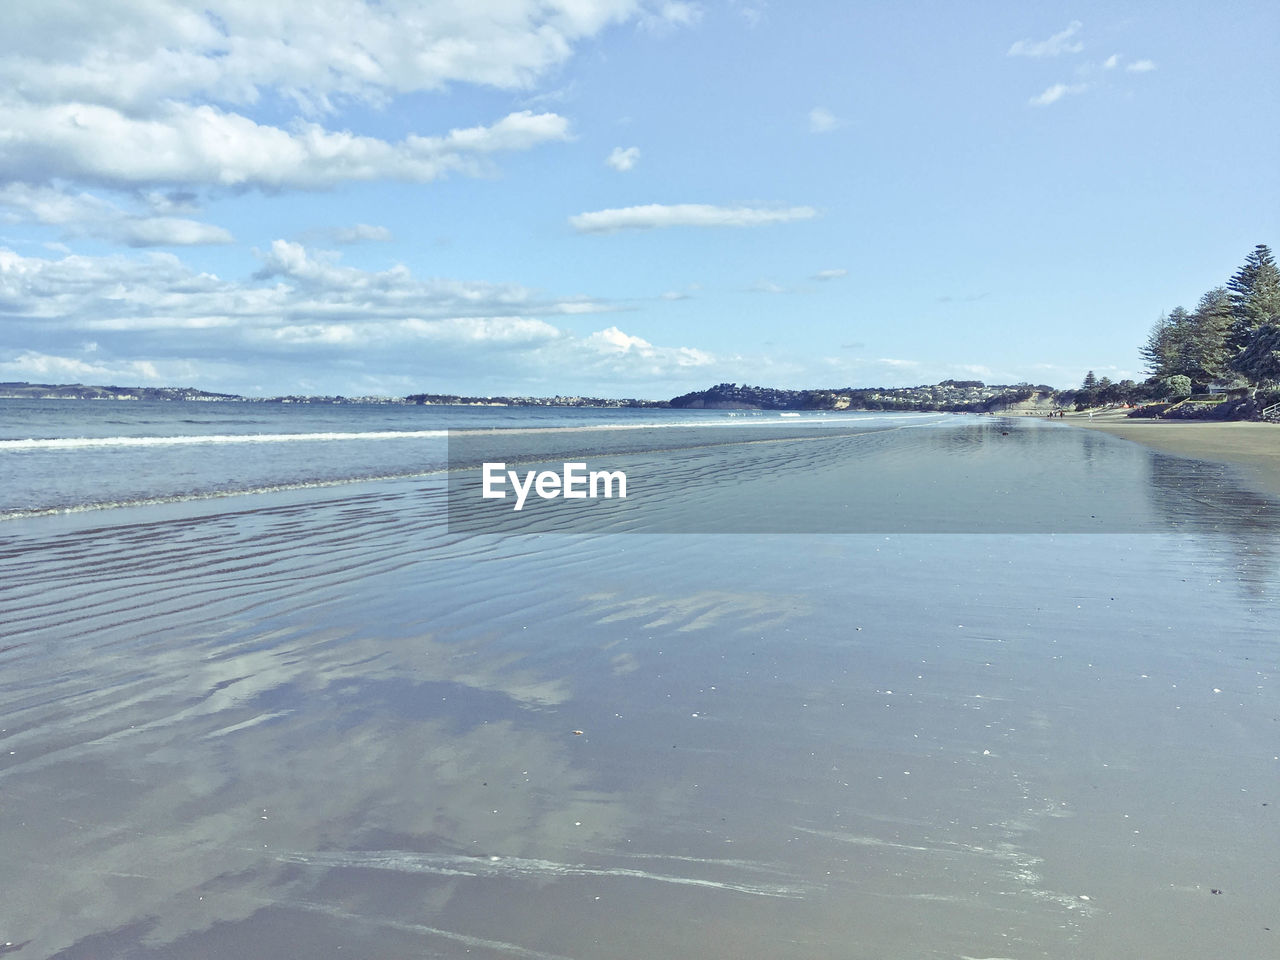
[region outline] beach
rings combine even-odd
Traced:
[[[0,960],[1280,960],[1280,425],[1127,419],[1123,414],[1272,416],[1280,405],[1280,268],[1275,261],[1275,1],[1161,6],[647,0],[13,2],[0,23],[0,447]]]
[[[1171,454],[1239,466],[1253,483],[1273,494],[1280,494],[1280,425],[1262,422],[1171,420],[1132,418],[1119,411],[1108,411],[1089,418],[1087,414],[1071,414],[1064,420],[1075,425],[1101,431]]]
[[[1242,488],[1229,470],[1050,423],[982,418],[863,418],[770,437],[767,427],[690,426],[650,416],[606,445],[603,414],[516,427],[515,446],[565,456],[575,444],[615,453],[641,491],[661,467],[660,499],[569,532],[451,521],[442,474],[22,517],[0,523],[0,806],[2,942],[35,957],[404,956],[642,960],[655,956],[722,958],[899,958],[1268,955],[1279,927],[1271,875],[1280,829],[1275,748],[1275,502]],[[339,441],[398,465],[381,421],[377,439],[332,440],[332,424],[316,422],[316,438],[257,443],[262,474],[275,481]],[[92,463],[101,445],[15,451],[13,464]],[[175,444],[107,447],[117,466]],[[208,450],[239,449],[222,422],[204,425]],[[437,421],[399,424],[419,434]]]

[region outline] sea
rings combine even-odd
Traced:
[[[1230,467],[1162,454],[1108,435],[1038,418],[942,414],[205,402],[0,400],[0,953],[27,958],[367,957],[574,958],[1015,958],[1273,956],[1279,954],[1280,670],[1280,504]],[[626,496],[542,497],[533,484],[572,464],[626,476]],[[509,495],[484,497],[486,463]],[[533,491],[516,511],[515,482]]]

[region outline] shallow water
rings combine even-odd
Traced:
[[[385,404],[284,404],[233,402],[129,401],[36,401],[0,399],[0,520],[20,515],[169,501],[433,473],[447,466],[445,434],[501,433],[539,436],[547,431],[579,436],[608,430],[632,437],[637,429],[670,429],[694,424],[727,429],[749,422],[779,426],[788,421],[758,413],[647,409],[428,406]],[[881,416],[860,414],[834,415],[812,413],[801,419],[814,427]]]
[[[382,481],[328,490],[10,521],[0,526],[0,843],[0,943],[24,944],[19,957],[426,956],[605,958],[1267,956],[1280,929],[1273,878],[1280,801],[1273,505],[1234,487],[1230,473],[1088,434],[1090,451],[1045,438],[1086,435],[1069,429],[1031,437],[1045,477],[1099,473],[1155,532],[828,534],[610,532],[476,535],[448,526],[444,478]],[[800,519],[831,506],[774,445],[723,444],[697,452],[704,479],[758,463],[736,486],[709,482],[664,508],[686,518],[807,497]],[[946,457],[955,440],[891,454],[931,469],[946,504],[1007,468],[1006,458]],[[830,441],[822,455],[865,466],[858,442]],[[1078,498],[1042,498],[1077,517]]]

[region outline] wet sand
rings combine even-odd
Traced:
[[[1146,534],[678,535],[455,535],[444,527],[441,482],[391,481],[175,519],[147,510],[0,526],[0,904],[0,943],[25,944],[21,957],[398,956],[620,960],[679,955],[717,960],[1157,956],[1171,960],[1272,955],[1280,925],[1272,879],[1280,826],[1275,739],[1275,525],[1212,471],[1095,434],[1026,423],[927,453],[905,433],[893,448],[951,504],[962,485],[1008,488],[1006,448],[1039,454],[1049,476],[1087,463],[1103,487],[1138,484],[1172,531]],[[683,488],[701,512],[820,495],[814,509],[838,510],[844,489],[813,489],[759,459],[806,458],[804,447],[755,445],[706,451],[703,472],[742,481]],[[1042,506],[1071,519],[1067,492]]]
[[[1118,412],[1109,412],[1089,418],[1085,415],[1071,415],[1065,420],[1075,425],[1102,431],[1167,453],[1242,467],[1242,473],[1256,485],[1272,494],[1280,494],[1280,425],[1261,422],[1224,422],[1135,419]]]

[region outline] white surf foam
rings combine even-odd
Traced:
[[[9,451],[196,445],[294,443],[298,442],[439,439],[451,436],[479,436],[513,434],[546,434],[706,428],[742,429],[773,426],[793,427],[799,424],[829,425],[834,424],[862,424],[886,420],[935,419],[938,414],[898,414],[887,416],[835,416],[813,415],[785,420],[703,420],[684,422],[663,422],[591,424],[566,426],[500,427],[477,429],[386,430],[381,431],[239,434],[187,434],[164,436],[67,437],[11,439],[0,440],[0,452]]]

